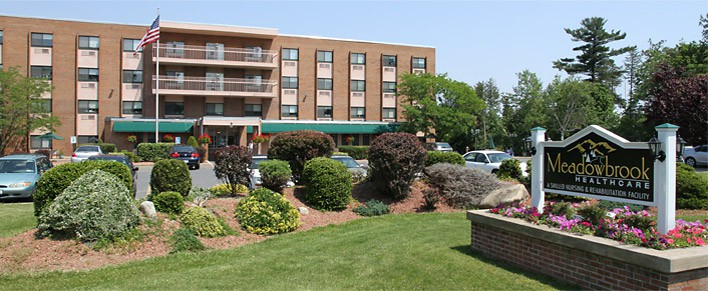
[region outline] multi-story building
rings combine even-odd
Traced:
[[[30,135],[30,148],[50,147],[68,153],[72,151],[72,135],[79,144],[98,140],[115,143],[122,149],[132,148],[125,137],[135,134],[139,141],[151,142],[155,140],[156,103],[159,110],[159,136],[170,134],[186,142],[187,137],[208,133],[213,137],[213,146],[231,144],[246,145],[253,134],[263,133],[268,134],[301,129],[314,129],[330,134],[338,144],[346,143],[346,137],[353,137],[354,145],[367,145],[374,135],[388,131],[402,120],[402,98],[396,95],[397,78],[405,73],[435,73],[435,49],[430,47],[279,34],[276,29],[270,29],[168,22],[161,22],[160,45],[152,44],[136,52],[136,46],[148,27],[143,26],[0,16],[0,66],[17,67],[29,76],[47,78],[54,88],[44,96],[52,113],[60,119],[61,125],[53,131],[65,140],[42,140],[37,137],[46,132],[36,131]]]

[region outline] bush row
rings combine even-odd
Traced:
[[[268,155],[269,159],[274,159],[287,161],[293,174],[294,183],[301,184],[302,173],[304,166],[307,161],[316,157],[330,157],[334,149],[334,142],[331,136],[320,132],[309,130],[303,130],[281,133],[275,136],[271,141]]]
[[[155,162],[161,159],[165,159],[169,158],[169,152],[172,147],[175,143],[140,143],[137,147],[137,154],[142,161],[151,162]]]
[[[356,160],[359,160],[368,159],[368,152],[369,146],[339,146],[338,148],[339,152],[341,152],[345,153],[351,157]]]

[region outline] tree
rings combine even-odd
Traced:
[[[508,137],[510,144],[516,152],[520,152],[522,144],[521,140],[530,135],[530,129],[539,126],[547,126],[546,121],[547,117],[543,94],[543,84],[535,73],[525,70],[517,74],[518,81],[511,94],[504,95],[502,100],[504,114],[502,118],[504,127]]]
[[[485,103],[486,106],[482,114],[479,116],[481,125],[479,123],[483,137],[481,141],[485,148],[489,142],[489,138],[492,138],[496,141],[500,141],[499,137],[505,136],[502,123],[501,117],[499,114],[502,110],[502,101],[500,92],[494,80],[490,78],[487,82],[478,82],[475,86],[476,95],[481,98]]]
[[[567,134],[583,128],[591,123],[595,118],[595,104],[592,96],[594,84],[578,80],[572,77],[562,80],[557,76],[551,84],[549,84],[546,90],[546,99],[548,103],[548,111],[551,118],[550,122],[553,126],[553,128],[558,130],[561,140],[565,139]]]
[[[214,163],[215,161],[214,171],[217,178],[223,181],[230,186],[232,196],[233,195],[237,195],[238,185],[250,185],[249,176],[249,170],[252,161],[250,152],[245,146],[236,146],[232,145],[218,149],[214,153]]]
[[[42,129],[52,131],[55,127],[60,125],[59,119],[51,115],[49,110],[46,106],[46,100],[40,97],[43,93],[51,91],[51,86],[45,80],[25,77],[20,74],[17,68],[8,68],[4,70],[0,70],[0,156],[7,150],[13,148],[19,148],[23,144],[29,147],[28,136],[31,131]]]

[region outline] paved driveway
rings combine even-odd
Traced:
[[[216,177],[212,163],[201,163],[199,170],[189,170],[192,178],[192,185],[199,187],[208,188],[221,183]],[[136,198],[140,199],[147,196],[149,186],[150,176],[153,166],[151,165],[139,165],[137,189]]]

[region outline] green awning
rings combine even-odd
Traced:
[[[275,133],[299,130],[314,130],[329,134],[378,134],[388,132],[395,132],[398,125],[394,124],[348,124],[344,123],[340,124],[332,123],[262,123],[262,133]],[[252,132],[252,127],[249,132]]]
[[[144,132],[155,132],[155,121],[114,121],[113,126],[113,132],[129,132],[133,133]],[[185,122],[177,122],[159,121],[159,131],[166,133],[191,133],[194,125],[193,121]]]

